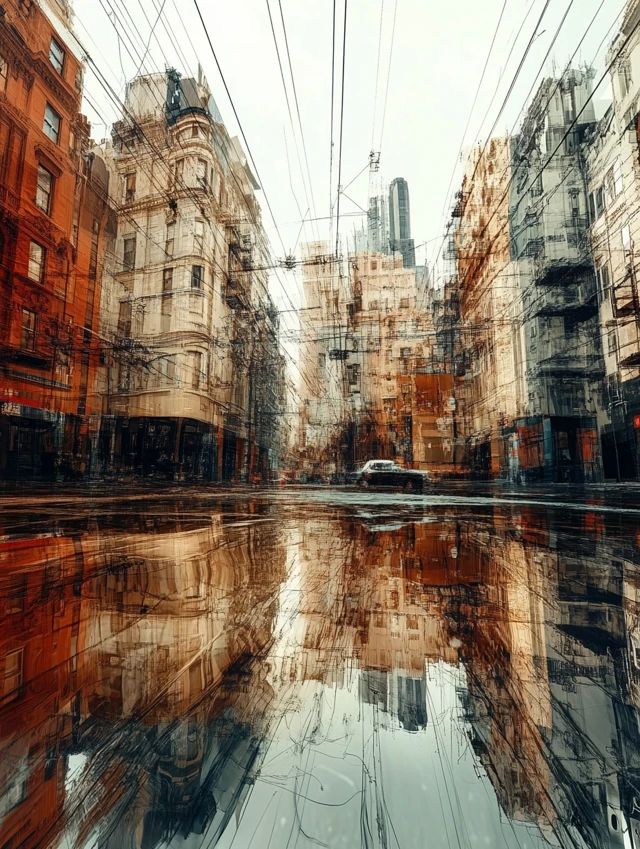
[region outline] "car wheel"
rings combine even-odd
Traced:
[[[359,484],[361,488],[366,489],[370,486],[369,485],[368,481],[364,480],[361,480]]]

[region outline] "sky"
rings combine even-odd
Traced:
[[[573,65],[593,64],[599,81],[625,0],[456,0],[347,0],[346,35],[344,39],[345,0],[336,0],[333,151],[333,166],[330,183],[333,0],[75,0],[75,30],[85,50],[89,52],[116,95],[123,98],[125,82],[138,72],[159,71],[170,65],[187,74],[194,74],[200,62],[231,135],[240,132],[197,10],[198,4],[260,178],[263,216],[276,260],[299,249],[302,242],[321,238],[336,243],[327,218],[336,202],[340,162],[340,232],[343,237],[361,225],[371,187],[402,175],[410,184],[412,234],[419,248],[417,261],[437,261],[454,191],[459,187],[465,155],[474,144],[517,129],[524,105],[531,100],[541,76],[563,68],[576,50]],[[108,135],[110,123],[119,117],[119,104],[89,67],[85,76],[86,110],[96,139]],[[281,309],[300,304],[300,270],[279,273],[272,281],[273,295]],[[291,108],[290,121],[269,16],[270,9]],[[368,165],[370,151],[380,151],[380,172],[370,176]],[[604,83],[594,97],[601,114],[609,93]],[[281,18],[285,24],[295,87],[293,91]],[[340,153],[340,122],[344,81],[342,157]]]

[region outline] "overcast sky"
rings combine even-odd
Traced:
[[[428,259],[436,258],[460,171],[459,150],[485,139],[496,121],[495,136],[512,130],[541,72],[563,67],[583,39],[574,64],[594,63],[599,76],[625,0],[409,0],[348,0],[341,183],[344,187],[363,169],[341,200],[343,234],[363,222],[359,207],[366,207],[369,187],[368,158],[371,150],[381,151],[380,179],[406,178],[410,187],[412,231],[416,244],[427,243]],[[329,186],[332,26],[333,0],[281,0],[310,172],[308,180],[289,72],[278,0],[270,1],[295,126],[291,128],[265,0],[198,0],[202,13],[278,226],[279,236],[262,199],[265,223],[278,259],[305,240],[329,237],[329,221],[306,222],[300,235],[301,217],[328,217],[331,195],[335,203],[338,164],[344,0],[336,0],[336,58],[333,196]],[[231,134],[239,132],[193,0],[75,0],[75,31],[114,89],[122,96],[125,82],[142,66],[143,73],[163,69],[168,64],[192,75],[200,62]],[[106,135],[119,110],[89,69],[84,80],[88,99],[86,107],[96,139]],[[280,275],[297,305],[298,273]],[[502,18],[474,109],[474,99],[501,12]],[[501,115],[501,108],[529,42],[536,35]],[[568,12],[546,64],[544,59],[567,8]],[[286,305],[278,282],[273,290],[281,307]],[[149,33],[161,7],[164,13],[151,38]],[[601,109],[608,90],[603,86],[598,95]]]

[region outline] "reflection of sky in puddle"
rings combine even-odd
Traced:
[[[290,707],[285,711],[267,745],[259,776],[245,805],[241,821],[230,826],[217,845],[226,849],[239,846],[274,847],[309,845],[337,847],[401,847],[405,849],[462,846],[530,848],[547,844],[528,827],[511,822],[501,813],[491,783],[477,763],[464,732],[457,692],[464,684],[464,672],[443,662],[430,665],[423,680],[427,723],[416,732],[405,732],[396,716],[383,710],[380,705],[361,701],[371,694],[359,670],[346,675],[343,685],[331,687],[307,681],[286,696]],[[382,701],[396,697],[402,674],[390,676],[388,693],[380,695]]]

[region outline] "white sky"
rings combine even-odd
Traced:
[[[453,192],[460,178],[460,163],[456,160],[482,71],[504,0],[348,0],[342,170],[343,187],[367,164],[370,149],[381,150],[381,175],[388,181],[400,175],[409,181],[413,236],[417,244],[428,242],[428,258],[436,258],[450,207],[450,180],[457,163]],[[198,0],[287,252],[295,247],[304,213],[310,205],[299,165],[304,159],[297,126],[291,130],[265,0]],[[599,12],[574,61],[595,63],[598,80],[603,69],[606,49],[617,29],[614,25],[625,0],[508,0],[488,67],[464,142],[465,151],[479,138],[483,141],[497,117],[496,135],[514,128],[564,13],[570,9],[545,69],[564,67],[598,8]],[[229,131],[237,134],[237,126],[192,0],[164,0],[163,18],[172,39],[160,22],[155,30],[161,46],[149,34],[163,0],[75,0],[75,23],[77,35],[121,98],[125,81],[136,73],[146,42],[150,42],[142,71],[162,70],[167,63],[190,75],[200,61]],[[282,0],[309,163],[316,216],[328,216],[330,200],[329,180],[332,0]],[[85,86],[89,101],[85,106],[96,138],[102,138],[119,113],[92,72],[87,69]],[[336,107],[333,192],[335,201],[344,0],[336,0]],[[367,205],[369,172],[367,168],[349,188],[341,203],[341,213],[352,213]],[[497,115],[546,3],[548,8],[501,117]],[[290,82],[278,0],[270,0],[286,81]],[[305,225],[299,241],[330,237],[328,220]],[[300,273],[283,272],[279,275],[296,306],[299,302]],[[283,249],[262,197],[264,220],[277,258],[283,257]],[[395,31],[382,145],[381,124],[394,14]],[[288,304],[279,284],[274,281],[274,297],[283,310]],[[343,217],[341,232],[350,231],[363,218]],[[381,11],[382,35],[377,97],[375,91]],[[609,95],[604,85],[596,96],[601,101]],[[293,118],[297,122],[293,94],[289,87]]]

